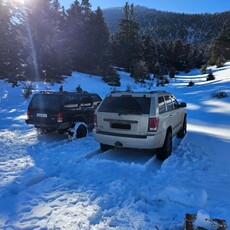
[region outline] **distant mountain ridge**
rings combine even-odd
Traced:
[[[139,24],[141,33],[143,35],[149,35],[154,36],[155,40],[162,41],[172,41],[177,39],[181,39],[185,42],[191,43],[195,43],[210,44],[213,38],[216,38],[219,34],[221,30],[224,25],[230,28],[230,10],[222,13],[208,14],[209,13],[201,14],[193,14],[177,13],[161,11],[141,6],[135,6],[135,12],[136,20]],[[118,7],[114,8],[109,8],[103,10],[105,20],[111,33],[114,34],[119,28],[119,22],[123,17],[123,7]]]

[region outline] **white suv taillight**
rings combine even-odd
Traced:
[[[94,127],[97,127],[98,126],[97,121],[97,116],[98,115],[94,114]]]
[[[154,118],[149,118],[148,130],[149,132],[153,132],[157,131],[159,122],[159,117],[152,117]]]
[[[63,122],[63,118],[62,113],[58,113],[57,118],[57,122],[59,123]]]

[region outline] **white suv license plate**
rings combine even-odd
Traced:
[[[36,117],[47,118],[47,114],[39,113],[35,114],[38,116]]]

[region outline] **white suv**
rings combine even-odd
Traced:
[[[97,109],[95,113],[95,127],[93,133],[95,138],[100,144],[102,150],[106,150],[113,147],[125,148],[148,149],[156,149],[156,155],[159,160],[164,160],[172,153],[172,139],[176,134],[179,138],[183,138],[186,133],[186,128],[187,124],[185,108],[187,104],[183,102],[179,104],[175,97],[172,94],[165,91],[153,91],[151,92],[116,92],[108,94]]]

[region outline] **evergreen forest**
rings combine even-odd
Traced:
[[[72,71],[76,71],[101,76],[104,81],[111,85],[119,85],[119,76],[116,69],[123,69],[131,73],[132,77],[138,82],[144,82],[152,74],[160,78],[165,75],[172,77],[178,71],[188,71],[193,68],[201,68],[207,65],[215,65],[219,67],[230,58],[230,11],[216,14],[182,14],[158,11],[126,3],[124,7],[107,9],[103,11],[99,8],[93,11],[89,0],[74,1],[68,9],[61,6],[59,0],[43,0],[25,1],[0,0],[0,77],[16,84],[21,80],[56,82],[61,82],[64,75],[70,75]]]

